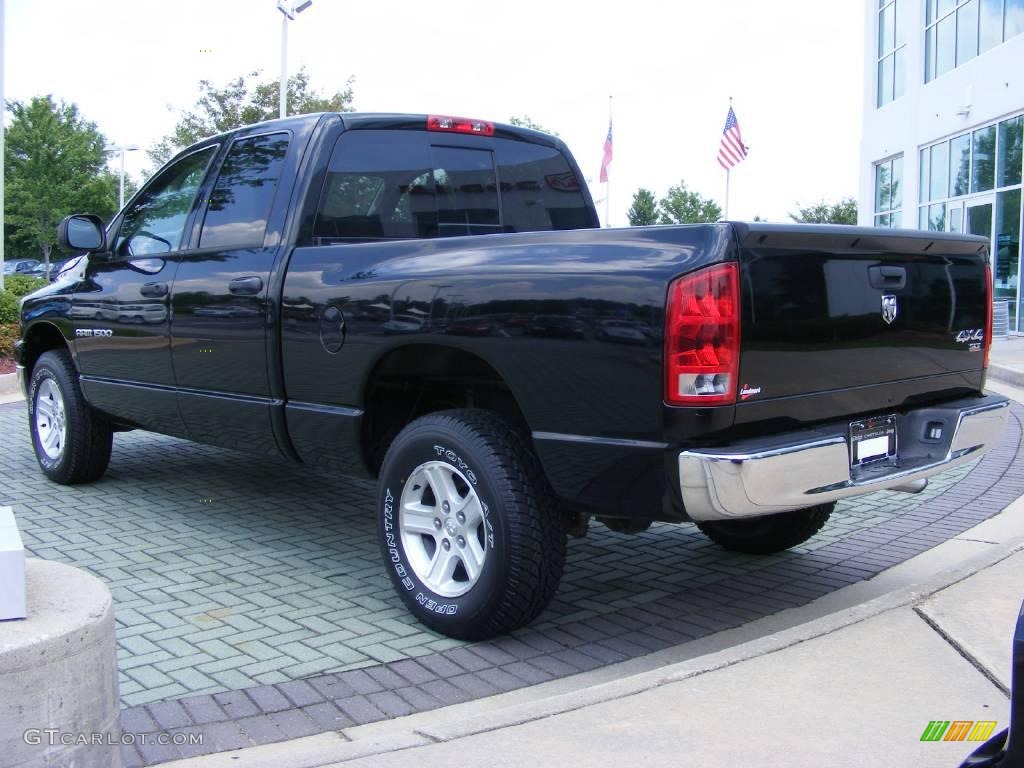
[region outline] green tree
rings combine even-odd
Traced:
[[[118,179],[106,166],[105,140],[94,124],[82,118],[75,104],[56,102],[49,95],[26,102],[12,101],[6,105],[13,119],[5,131],[5,234],[15,248],[37,248],[48,268],[52,249],[56,242],[56,226],[64,216],[77,212],[90,212],[107,219],[116,211]]]
[[[219,87],[206,79],[199,82],[199,98],[191,109],[183,112],[173,132],[154,145],[148,152],[150,159],[159,167],[180,150],[206,137],[236,128],[278,117],[280,85],[277,79],[259,81],[262,72],[258,70],[236,78]],[[324,96],[310,87],[308,72],[304,68],[288,80],[287,95],[287,110],[289,115],[328,112],[352,111],[353,91],[353,78],[348,79],[343,90]]]
[[[627,214],[631,226],[643,226],[657,224],[659,219],[657,202],[653,192],[645,188],[639,188],[634,194],[632,204]]]
[[[712,199],[703,197],[698,193],[687,189],[685,181],[681,181],[676,185],[670,187],[666,196],[661,199],[659,204],[660,214],[660,224],[683,224],[713,222],[719,220],[722,215],[721,207]]]
[[[560,134],[556,131],[552,131],[537,123],[531,119],[528,115],[518,116],[513,115],[509,119],[509,124],[519,127],[523,127],[552,135],[557,137]]]
[[[799,223],[824,223],[854,225],[857,223],[857,203],[855,197],[845,197],[835,203],[829,203],[823,200],[812,206],[800,208],[798,214],[790,213],[789,215],[792,220]]]

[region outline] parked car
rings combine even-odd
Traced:
[[[935,473],[975,460],[999,441],[1008,414],[1007,399],[983,392],[991,337],[991,281],[984,238],[908,230],[731,222],[603,230],[578,167],[559,138],[511,126],[447,117],[336,113],[299,116],[246,127],[204,140],[170,160],[107,226],[87,214],[68,217],[58,230],[61,246],[91,253],[80,280],[46,286],[24,299],[16,354],[28,401],[29,433],[41,471],[58,484],[84,483],[104,475],[116,430],[145,429],[221,446],[267,453],[377,480],[376,512],[384,565],[400,598],[425,625],[453,637],[476,639],[511,631],[537,618],[556,592],[565,563],[567,533],[583,534],[592,515],[623,533],[642,531],[653,521],[694,522],[714,541],[733,550],[767,554],[803,543],[823,526],[839,499],[884,489],[918,493]],[[523,338],[430,333],[413,311],[394,311],[441,301],[493,318],[514,310],[533,317]],[[586,338],[578,313],[641,316],[664,327],[661,351],[624,345],[612,366],[605,345]],[[135,323],[124,306],[164,306],[159,322]],[[350,318],[383,305],[392,328]],[[247,307],[251,316],[199,315],[200,307]]]
[[[4,275],[23,274],[28,273],[41,263],[35,259],[17,259],[15,260],[9,260],[4,262]]]
[[[598,322],[594,337],[599,340],[644,346],[648,345],[648,337],[634,324],[628,321],[616,320],[606,320]]]
[[[490,335],[493,327],[493,320],[489,317],[481,316],[479,317],[468,317],[455,320],[450,320],[445,329],[446,333],[455,335],[468,336],[485,336]]]
[[[538,315],[533,317],[525,329],[526,335],[552,338],[584,340],[585,336],[584,324],[579,319],[570,316],[552,315]]]

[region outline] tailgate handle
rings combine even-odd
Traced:
[[[872,288],[883,290],[900,290],[904,288],[906,284],[906,271],[904,267],[900,266],[894,266],[881,265],[870,267],[868,271],[870,284]]]

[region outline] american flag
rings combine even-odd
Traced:
[[[602,184],[608,181],[608,168],[613,158],[612,122],[610,118],[608,131],[604,147],[604,154],[601,166],[599,179]]]
[[[739,163],[746,157],[748,148],[743,143],[739,125],[731,105],[727,115],[717,159],[720,165],[727,170]]]

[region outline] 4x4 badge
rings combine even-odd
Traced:
[[[895,295],[883,295],[881,298],[881,311],[882,317],[887,324],[891,324],[896,318],[898,310],[897,303],[897,299]]]

